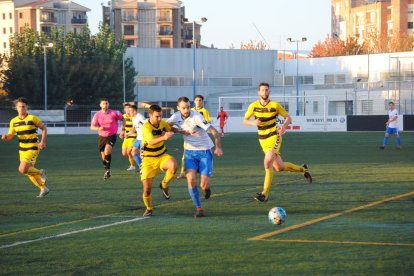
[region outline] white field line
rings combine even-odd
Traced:
[[[147,217],[135,217],[134,219],[126,220],[104,225],[82,229],[54,235],[42,237],[35,239],[23,241],[19,241],[11,244],[8,244],[0,246],[0,249],[8,248],[31,243],[42,241],[50,239],[63,237],[84,232],[92,231],[96,230],[110,227],[119,225],[133,222],[145,219],[147,219]]]

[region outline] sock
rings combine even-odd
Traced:
[[[182,155],[181,164],[181,168],[180,173],[183,174],[184,174],[184,154]]]
[[[141,161],[140,154],[138,153],[136,154],[134,154],[133,159],[134,157],[135,164],[138,168],[141,164]]]
[[[285,171],[294,172],[303,172],[306,170],[301,166],[299,166],[289,162],[284,162],[285,170]]]
[[[274,174],[273,168],[268,168],[270,169],[265,169],[265,173],[264,186],[262,194],[268,197],[270,191],[270,187],[271,187]]]
[[[40,176],[36,176],[38,177],[31,175],[27,175],[30,181],[36,186],[40,189],[43,189],[45,187],[41,180]]]
[[[36,175],[40,175],[40,170],[39,170],[36,168],[32,166],[30,166],[28,170],[27,175],[35,176]]]
[[[143,193],[143,200],[146,207],[146,209],[151,210],[152,210],[152,194],[151,194],[147,196],[146,197],[145,193]]]
[[[389,137],[384,137],[383,141],[383,145],[386,146],[388,142]]]
[[[170,172],[168,169],[165,175],[163,180],[162,181],[162,186],[163,188],[167,188],[167,187],[169,183],[173,178],[175,174]]]
[[[190,196],[193,202],[197,209],[198,208],[202,208],[201,206],[201,202],[199,194],[198,188],[196,185],[194,188],[190,188],[190,186],[188,189]]]
[[[105,171],[107,168],[107,164],[106,160],[102,160],[102,164],[103,164]]]
[[[401,145],[401,141],[400,137],[398,137],[396,138],[397,146],[400,146]]]
[[[111,154],[107,155],[105,155],[106,167],[104,168],[108,170],[110,169],[111,161]]]
[[[130,164],[130,166],[135,166],[135,161],[133,157],[128,157]]]

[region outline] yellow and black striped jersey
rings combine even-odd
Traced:
[[[14,135],[16,132],[19,142],[19,150],[23,151],[32,150],[38,150],[38,136],[37,131],[38,127],[41,123],[41,120],[37,117],[28,113],[24,119],[21,119],[17,116],[10,120],[10,126],[8,134]]]
[[[204,108],[197,109],[194,107],[193,106],[192,110],[199,112],[204,118],[207,123],[211,123],[211,120],[210,115],[208,111],[208,110],[203,107]]]
[[[128,133],[132,127],[133,123],[132,122],[132,117],[126,114],[123,114],[124,122],[125,133]],[[134,139],[138,136],[136,135],[138,134],[134,133],[128,136],[128,140],[130,138],[134,138]]]
[[[264,106],[261,104],[260,99],[250,104],[245,114],[245,119],[249,119],[250,117],[254,115],[255,119],[259,119],[261,122],[258,127],[258,131],[259,139],[265,139],[269,137],[273,136],[277,134],[277,123],[278,115],[285,117],[287,116],[287,112],[278,102],[270,101]]]
[[[171,126],[165,121],[161,120],[158,127],[154,126],[148,121],[142,126],[142,130],[143,138],[142,142],[143,148],[142,147],[144,157],[156,157],[160,156],[166,152],[167,150],[164,144],[164,141],[158,143],[154,145],[150,145],[149,143],[153,138],[157,138],[161,136],[163,132],[171,130]]]

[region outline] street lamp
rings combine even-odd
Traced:
[[[307,41],[307,38],[305,37],[300,38],[302,39],[294,39],[289,37],[287,40],[289,42],[295,42],[296,44],[296,116],[299,116],[299,88],[298,71],[298,43]]]
[[[47,61],[47,48],[51,48],[54,46],[53,43],[49,43],[45,45],[42,45],[38,43],[33,44],[37,47],[43,47],[44,57],[44,109],[46,112],[47,108]]]
[[[195,98],[196,92],[196,48],[195,29],[195,24],[197,23],[194,19],[192,22],[192,32],[193,56],[193,99]],[[201,23],[205,23],[207,20],[207,18],[205,17],[201,17],[203,18],[200,18]],[[188,21],[188,19],[184,19],[184,21]]]

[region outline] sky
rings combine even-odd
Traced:
[[[227,49],[233,44],[237,50],[241,42],[246,43],[252,40],[256,42],[263,41],[273,50],[281,49],[292,50],[296,49],[296,43],[287,42],[288,37],[295,39],[306,37],[308,41],[299,43],[299,50],[310,50],[319,41],[323,41],[330,32],[331,22],[331,0],[256,0],[252,1],[242,0],[182,0],[186,15],[189,20],[198,20],[202,17],[206,17],[208,21],[204,23],[201,32],[202,38],[201,43],[206,46],[212,46],[222,49]],[[102,19],[102,1],[107,4],[108,0],[74,0],[72,1],[92,9],[87,15],[92,33],[96,33],[99,23]]]

